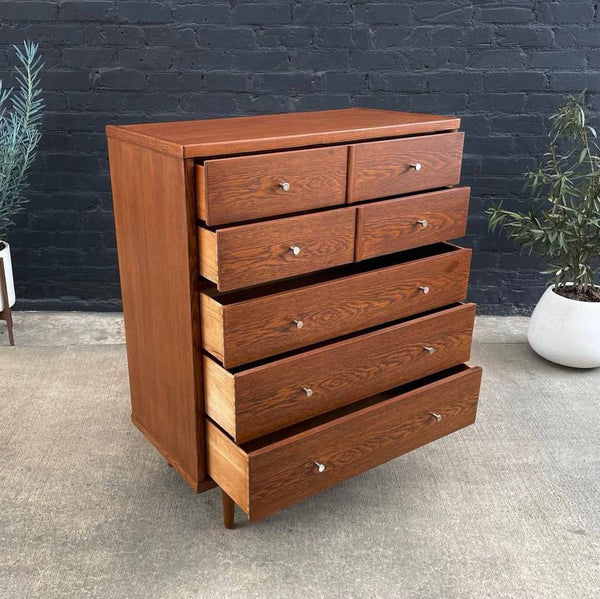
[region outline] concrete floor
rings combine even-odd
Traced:
[[[31,312],[13,312],[16,342],[20,346],[49,346],[123,344],[125,340],[122,313],[68,312]],[[512,317],[478,316],[474,334],[474,341],[486,343],[505,343],[526,342],[527,317]],[[0,347],[7,344],[5,327],[0,322]]]
[[[328,599],[378,598],[387,599],[590,599],[600,597],[600,413],[599,406],[600,370],[579,371],[557,367],[535,356],[525,343],[526,319],[483,317],[477,321],[472,361],[485,367],[477,424],[359,476],[258,523],[247,524],[237,510],[238,529],[228,532],[221,527],[220,496],[216,490],[195,496],[129,422],[129,402],[121,316],[112,314],[16,313],[16,348],[5,347],[6,335],[0,325],[0,599],[42,598],[161,599],[211,598]]]

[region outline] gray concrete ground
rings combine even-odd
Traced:
[[[221,527],[220,498],[216,490],[195,496],[130,424],[126,364],[120,314],[16,313],[16,348],[0,347],[0,597],[4,599],[74,597],[138,599],[235,598],[530,599],[590,599],[600,597],[600,411],[599,406],[600,370],[578,371],[557,367],[535,356],[525,343],[526,319],[483,317],[477,321],[472,361],[485,367],[477,424],[344,483],[258,523],[247,524],[238,510],[238,529],[228,532]],[[1,322],[0,345],[7,343]]]
[[[54,346],[77,345],[120,344],[125,342],[122,313],[70,312],[32,312],[14,312],[16,343],[20,346]],[[479,316],[477,320],[474,340],[484,342],[525,342],[528,317],[509,317]],[[0,322],[0,347],[7,344],[5,327]]]

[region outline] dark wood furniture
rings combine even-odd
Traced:
[[[0,256],[0,298],[3,309],[0,310],[0,320],[6,321],[9,343],[10,347],[15,345],[14,338],[14,330],[11,307],[10,308],[9,301],[8,290],[5,270],[4,259]]]
[[[341,481],[475,422],[481,368],[468,366],[475,306],[465,303],[471,251],[447,242],[465,234],[469,189],[459,186],[463,139],[457,118],[357,108],[345,110],[185,122],[107,127],[131,388],[132,420],[196,492],[218,485],[223,491],[224,525],[233,528],[235,503],[254,521]]]

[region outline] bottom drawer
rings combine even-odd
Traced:
[[[455,368],[370,398],[295,426],[238,446],[211,421],[207,421],[208,474],[248,515],[250,520],[257,520],[333,485],[473,423],[475,419],[481,376],[481,368],[462,365]]]

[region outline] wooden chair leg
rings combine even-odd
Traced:
[[[15,346],[14,339],[14,330],[11,310],[9,305],[7,285],[3,258],[0,258],[0,296],[3,302],[4,308],[0,313],[0,318],[6,321],[8,333],[9,343],[11,346]]]
[[[234,529],[234,503],[232,499],[223,491],[222,492],[223,516],[224,527],[227,529]]]

